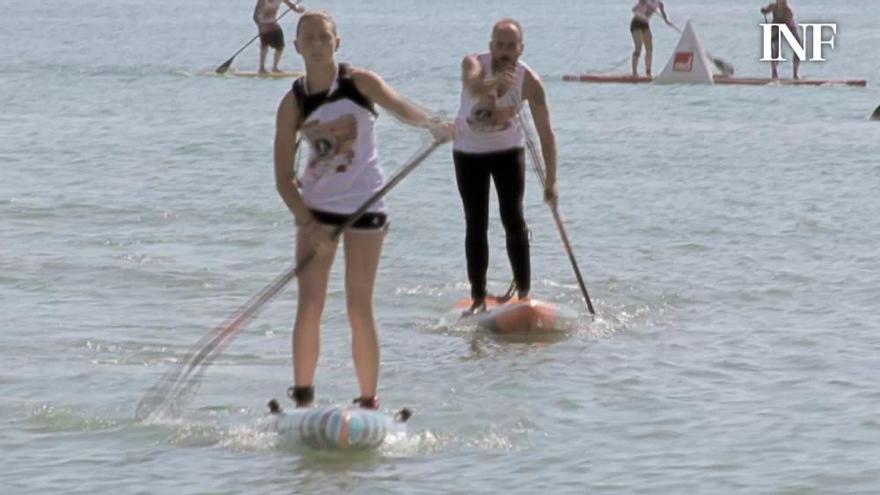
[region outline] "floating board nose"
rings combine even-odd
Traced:
[[[486,301],[486,310],[469,315],[462,316],[458,323],[462,325],[472,325],[479,326],[498,333],[550,333],[558,330],[560,319],[559,309],[553,304],[533,299],[523,301],[511,300],[503,303],[490,296]],[[468,299],[455,304],[457,309],[464,310],[472,306],[472,301]]]
[[[270,402],[270,410],[273,411],[269,429],[274,429],[284,441],[301,442],[315,449],[371,449],[380,446],[390,434],[397,434],[405,432],[404,420],[409,417],[409,411],[405,409],[395,417],[382,412],[359,408],[338,406],[319,408],[297,409],[290,412],[281,412],[280,408],[274,409]]]

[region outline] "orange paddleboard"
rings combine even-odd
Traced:
[[[472,315],[461,316],[458,323],[462,325],[475,325],[499,333],[511,334],[516,333],[551,333],[556,331],[559,320],[559,309],[554,304],[534,299],[530,299],[523,301],[512,299],[501,304],[496,298],[490,297],[486,301],[486,310]],[[460,300],[456,305],[456,309],[462,311],[469,309],[472,304],[472,299]]]

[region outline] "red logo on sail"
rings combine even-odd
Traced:
[[[693,52],[678,52],[674,54],[673,71],[678,72],[691,72],[693,67]]]

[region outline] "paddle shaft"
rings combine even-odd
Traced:
[[[235,57],[259,38],[260,34],[257,34],[237,51],[225,62],[218,67],[215,72],[219,74],[225,73],[228,69]],[[289,8],[276,18],[276,22],[281,19],[293,10]]]
[[[557,206],[549,204],[552,214],[561,238],[565,250],[577,280],[579,287],[587,305],[590,314],[595,317],[596,313],[574,255],[572,247]],[[530,156],[532,160],[535,171],[539,178],[543,189],[546,189],[546,177],[543,165],[543,161],[527,129],[525,121],[520,113],[520,124]]]
[[[198,354],[196,361],[190,367],[190,371],[212,351],[210,350],[221,344],[225,345],[224,341],[236,335],[244,325],[259,313],[265,304],[269,301],[294,278],[300,275],[314,259],[318,254],[313,250],[293,267],[284,272],[252,298],[220,333],[214,341],[216,343]],[[435,140],[432,144],[416,156],[366,201],[340,225],[335,228],[332,235],[332,239],[338,238],[345,230],[353,225],[374,205],[423,161],[438,147],[446,141]]]
[[[431,145],[417,155],[394,176],[384,184],[382,188],[371,196],[360,208],[346,218],[344,223],[335,228],[331,237],[333,239],[338,238],[345,230],[353,225],[377,202],[402,180],[437,148],[445,142],[444,140],[435,140]],[[313,249],[294,269],[291,278],[299,275],[306,266],[307,266],[317,254]]]
[[[172,392],[185,391],[188,379],[195,369],[199,368],[199,373],[227,346],[249,321],[259,314],[266,304],[274,298],[292,279],[300,275],[316,256],[316,252],[312,250],[305,258],[278,276],[254,296],[230,319],[199,340],[198,351],[190,353],[185,371],[163,378],[159,385],[174,380]],[[418,154],[369,198],[355,212],[348,216],[344,223],[334,228],[332,239],[338,238],[346,228],[350,227],[394,187],[401,181],[441,145],[448,141],[447,139],[435,139],[430,145]],[[166,395],[159,404],[167,404],[175,394]],[[143,416],[145,417],[159,408],[157,408]]]

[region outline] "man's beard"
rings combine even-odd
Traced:
[[[494,60],[494,64],[495,68],[501,70],[505,69],[510,68],[514,65],[514,61],[512,58],[505,56],[498,58]]]

